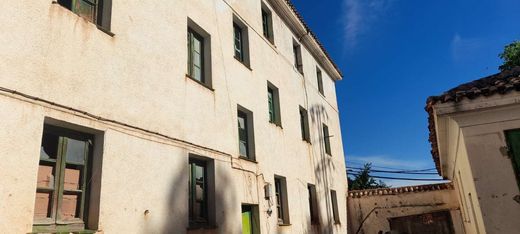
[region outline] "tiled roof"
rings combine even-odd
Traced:
[[[429,115],[428,119],[429,123],[429,139],[432,148],[431,152],[438,172],[440,173],[440,163],[438,146],[433,111],[433,106],[438,103],[459,102],[464,99],[474,99],[483,96],[487,97],[497,94],[503,95],[515,91],[520,91],[520,67],[517,67],[510,70],[506,71],[464,84],[458,86],[450,90],[439,96],[432,96],[428,98],[425,110],[427,111]]]
[[[332,59],[327,51],[318,38],[315,34],[306,23],[304,19],[300,13],[298,11],[294,5],[291,0],[284,0],[298,18],[307,31],[313,38],[319,46],[327,58],[332,64],[336,70],[337,70],[341,77],[343,77],[343,75],[341,71],[337,65]]]
[[[348,192],[348,198],[359,198],[371,196],[381,196],[394,195],[411,193],[415,193],[433,191],[446,190],[450,190],[454,189],[454,185],[450,182],[448,183],[434,184],[426,185],[408,186],[404,187],[388,188],[375,189],[365,190],[354,190]]]

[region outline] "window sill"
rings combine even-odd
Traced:
[[[311,141],[306,139],[302,139],[302,141],[310,145],[312,145]]]
[[[184,76],[190,80],[194,81],[195,82],[209,90],[213,92],[215,91],[214,89],[210,87],[205,83],[199,81],[187,74]]]
[[[237,61],[247,68],[248,70],[253,71],[251,67],[249,67],[251,66],[247,64],[243,61],[242,61],[238,58],[234,56],[235,60]]]
[[[275,126],[283,130],[283,128],[281,124],[269,121],[270,124]]]
[[[286,223],[278,223],[278,226],[284,227],[291,226],[291,224],[290,223],[284,224]]]
[[[243,160],[253,163],[258,164],[258,162],[256,160],[248,158],[244,156],[239,156],[238,158],[242,160]]]

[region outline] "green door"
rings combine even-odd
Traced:
[[[252,218],[252,211],[251,206],[242,206],[242,234],[253,234]]]
[[[517,182],[520,188],[520,130],[512,130],[506,132],[506,137],[508,142],[508,146],[510,150],[511,157],[513,166],[516,174]]]

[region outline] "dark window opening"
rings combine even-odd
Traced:
[[[293,45],[294,61],[294,65],[295,67],[298,71],[300,73],[303,75],[303,66],[301,50],[301,45],[294,40],[293,41]]]
[[[332,190],[331,191],[331,197],[332,207],[333,217],[335,224],[340,224],[339,212],[338,207],[337,196],[336,191]]]
[[[319,224],[319,220],[318,209],[317,205],[318,203],[317,199],[316,188],[314,185],[310,184],[308,184],[308,190],[309,204],[311,224]]]
[[[331,149],[330,140],[331,136],[329,134],[329,129],[327,125],[323,124],[323,135],[325,148],[325,152],[329,155],[331,155]]]
[[[278,224],[289,224],[289,214],[288,209],[287,196],[286,179],[283,177],[275,176],[275,197],[276,201],[275,201],[278,220]]]
[[[262,2],[262,8],[261,12],[262,16],[262,20],[263,34],[265,38],[269,40],[273,45],[274,43],[273,31],[272,18],[272,14],[268,7]]]
[[[304,108],[300,106],[299,112],[300,116],[300,124],[301,134],[302,140],[309,142],[310,142],[309,124],[308,117],[308,112]]]
[[[317,68],[317,79],[318,89],[321,94],[324,95],[323,82],[322,76],[322,72],[317,66],[316,70]]]
[[[281,117],[280,108],[279,91],[277,87],[268,82],[267,90],[268,96],[268,106],[269,118],[269,122],[281,127]]]
[[[204,225],[208,223],[208,218],[207,187],[207,170],[206,163],[202,161],[190,160],[189,167],[190,165],[189,190],[189,216],[190,226]]]

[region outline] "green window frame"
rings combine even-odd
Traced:
[[[516,178],[519,189],[520,189],[520,129],[515,129],[517,130],[510,130],[505,132],[506,137],[509,150]]]
[[[59,0],[56,2],[62,6],[68,9],[82,17],[93,23],[97,24],[98,20],[98,12],[100,11],[99,7],[101,6],[100,1],[102,2],[102,0]]]
[[[331,153],[331,147],[330,140],[329,129],[327,125],[325,124],[323,124],[323,136],[325,148],[325,152],[329,155],[333,155]]]
[[[293,45],[294,61],[294,65],[298,72],[303,75],[303,66],[301,50],[301,45],[294,40],[293,41]]]
[[[309,206],[309,210],[310,214],[311,224],[316,225],[314,224],[319,224],[319,219],[317,203],[318,203],[317,198],[316,189],[315,185],[309,184],[308,185],[308,190]]]
[[[190,173],[189,180],[189,222],[191,227],[204,225],[208,224],[209,217],[207,195],[208,197],[208,180],[207,175],[208,171],[206,162],[194,159],[190,159],[189,162]]]
[[[268,7],[262,2],[262,7],[261,12],[262,22],[263,36],[272,44],[274,44],[273,28],[272,23],[272,14]]]
[[[322,72],[318,67],[316,68],[317,74],[317,81],[318,89],[321,95],[322,94],[324,97],[325,95],[324,96],[323,81],[322,76]]]
[[[310,143],[310,134],[309,129],[308,114],[307,110],[300,106],[299,110],[300,122],[300,127],[302,140],[303,140]]]
[[[238,110],[238,124],[239,144],[239,154],[244,157],[249,158],[250,154],[249,149],[250,151],[249,135],[249,129],[248,116],[245,112]]]
[[[279,224],[283,224],[284,222],[284,215],[283,196],[282,183],[281,178],[275,178],[275,193],[276,205],[278,221]]]
[[[234,38],[234,57],[238,60],[242,62],[244,62],[244,53],[243,42],[244,44],[243,37],[243,31],[241,27],[238,24],[234,23],[233,22]]]
[[[205,49],[204,39],[201,35],[190,29],[188,29],[187,45],[188,49],[188,76],[197,81],[201,83],[206,83],[205,77],[204,64],[204,47]]]
[[[268,88],[268,100],[269,118],[269,122],[271,123],[275,123],[276,121],[276,115],[274,95],[275,95],[273,89],[269,87]]]
[[[44,124],[44,129],[42,137],[35,202],[34,219],[33,231],[40,232],[53,232],[68,231],[72,232],[85,231],[85,227],[88,222],[88,204],[90,188],[91,168],[92,162],[93,136],[67,129]]]

